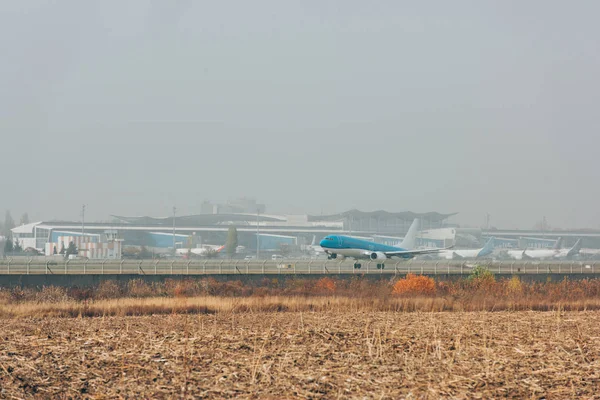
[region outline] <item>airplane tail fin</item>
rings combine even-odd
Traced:
[[[400,244],[401,249],[411,250],[416,247],[416,237],[420,229],[420,221],[417,217],[411,225],[407,233],[404,238]]]
[[[562,244],[563,237],[559,237],[556,242],[552,248],[554,250],[559,250],[561,248]]]
[[[314,246],[316,242],[316,235],[313,235],[313,240],[312,238],[311,246]]]
[[[578,254],[581,249],[581,239],[578,239],[572,248],[568,251],[567,256],[568,257]]]
[[[489,239],[481,250],[478,254],[477,256],[480,257],[488,255],[492,253],[494,249],[495,241],[495,237],[490,237]]]

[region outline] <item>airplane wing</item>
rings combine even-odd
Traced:
[[[579,253],[581,248],[581,239],[578,239],[575,244],[567,253],[567,257],[569,257]]]
[[[390,257],[395,256],[413,255],[414,256],[426,254],[438,253],[443,251],[452,249],[455,246],[452,246],[444,248],[424,249],[410,250],[392,251],[384,252],[385,255]]]

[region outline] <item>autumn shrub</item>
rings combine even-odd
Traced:
[[[524,291],[524,286],[518,276],[514,276],[509,280],[507,281],[505,286],[506,292],[507,295],[512,296],[516,296],[523,295]]]
[[[479,265],[474,267],[471,273],[467,278],[467,282],[471,285],[471,289],[479,290],[490,291],[494,288],[496,282],[495,275],[487,268]]]
[[[269,288],[263,287],[256,287],[253,292],[253,296],[260,297],[265,297],[270,295],[270,291]]]
[[[326,294],[330,294],[335,293],[336,289],[336,282],[332,279],[328,277],[323,277],[318,280],[315,285],[315,290],[318,292]]]
[[[63,302],[69,300],[66,289],[62,287],[56,286],[43,286],[41,290],[37,292],[35,297],[35,301],[39,303],[56,303]]]
[[[123,293],[121,287],[114,281],[103,281],[98,286],[95,293],[95,297],[99,299],[110,299],[122,297]]]
[[[315,287],[315,281],[310,279],[294,278],[295,279],[290,279],[285,282],[283,293],[286,295],[299,296],[304,296],[313,294],[317,294],[318,291]]]
[[[432,295],[436,293],[436,287],[435,282],[432,278],[422,275],[415,275],[409,273],[406,277],[397,281],[393,287],[392,294],[397,295]]]
[[[258,286],[261,287],[266,288],[270,288],[278,286],[279,282],[277,279],[273,279],[266,277],[261,279]]]
[[[174,280],[170,279],[165,282],[165,290],[168,296],[181,297],[189,297],[199,295],[201,294],[202,290],[198,282],[190,279],[180,280]]]
[[[449,281],[442,281],[438,282],[437,281],[436,292],[439,294],[447,296],[459,296],[464,290],[464,285],[461,285],[461,282]]]
[[[69,287],[67,290],[67,296],[72,299],[76,301],[83,301],[92,299],[94,296],[94,290],[91,288],[82,287],[78,287],[74,286],[76,287]]]
[[[217,295],[222,296],[238,297],[243,296],[249,296],[252,292],[252,288],[246,285],[242,282],[238,280],[239,281],[232,281],[218,282],[220,283],[219,287],[217,291]]]
[[[173,295],[176,297],[190,297],[195,295],[196,293],[195,289],[193,286],[186,282],[181,282],[176,285],[173,291]]]
[[[367,297],[371,295],[373,285],[369,281],[365,279],[361,279],[357,277],[358,278],[350,278],[349,282],[344,285],[345,290],[345,294],[351,297]]]
[[[9,289],[0,288],[0,305],[9,303],[13,301],[11,290]]]
[[[144,280],[140,279],[133,279],[127,282],[127,295],[131,297],[148,297],[152,296],[156,294],[151,285],[148,285]]]

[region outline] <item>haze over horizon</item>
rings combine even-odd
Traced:
[[[31,220],[80,219],[81,205],[87,203],[86,220],[107,220],[111,214],[169,216],[175,204],[180,215],[199,213],[202,200],[221,202],[241,196],[257,198],[272,213],[332,214],[350,209],[458,213],[451,221],[480,227],[489,212],[492,226],[529,229],[545,216],[550,226],[566,228],[600,228],[598,151],[600,147],[599,122],[596,109],[600,99],[599,2],[588,1],[435,2],[412,4],[393,1],[365,2],[207,2],[184,0],[166,3],[157,0],[86,2],[66,0],[53,3],[39,1],[0,3],[0,48],[6,61],[0,64],[0,115],[2,185],[0,211],[10,210],[15,220],[28,211]]]

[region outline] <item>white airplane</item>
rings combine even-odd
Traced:
[[[555,256],[555,258],[568,258],[573,256],[579,254],[580,251],[582,246],[581,243],[582,243],[581,239],[578,239],[574,245],[569,249],[559,249],[558,253]]]
[[[325,254],[325,250],[320,246],[315,244],[316,242],[316,235],[313,235],[312,243],[310,245],[306,245],[305,248],[306,251],[313,254],[317,256],[320,255]]]
[[[600,249],[582,248],[579,253],[585,256],[599,256],[600,254]]]
[[[511,258],[517,260],[527,259],[532,258],[552,258],[559,250],[562,244],[562,237],[559,237],[551,249],[532,249],[528,251],[527,249],[523,250],[509,250],[505,253]]]
[[[510,250],[507,252],[508,256],[516,260],[531,259],[562,259],[567,258],[579,253],[581,246],[581,239],[578,239],[573,247],[563,249],[560,247],[562,243],[562,237],[560,237],[551,249],[540,249]]]
[[[494,246],[495,238],[491,237],[482,248],[478,249],[463,249],[451,250],[443,251],[439,253],[439,257],[450,260],[453,259],[474,258],[472,259],[481,258],[491,254],[494,250]]]
[[[220,253],[225,247],[225,245],[220,246],[214,245],[204,245],[203,247],[197,248],[193,248],[189,249],[185,248],[177,249],[175,254],[184,256],[191,252],[191,254],[199,256],[205,256],[207,253],[212,252]]]

